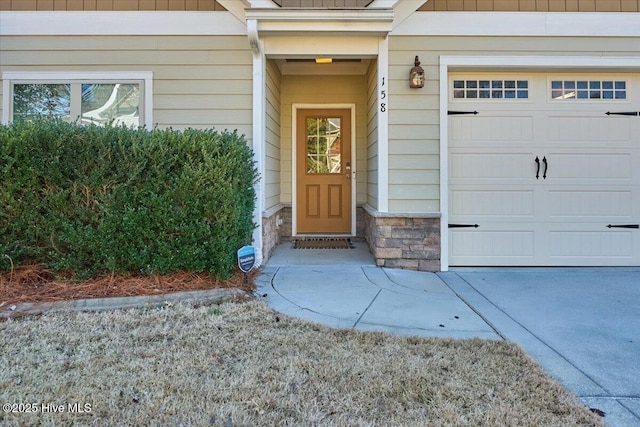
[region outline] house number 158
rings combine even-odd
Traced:
[[[385,77],[382,77],[381,83],[380,98],[381,101],[386,99],[387,93],[386,95],[385,81]],[[385,113],[387,109],[386,102],[381,102],[380,105],[380,111]]]

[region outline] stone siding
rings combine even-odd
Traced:
[[[378,266],[393,268],[400,268],[424,271],[440,271],[440,218],[434,215],[404,214],[382,214],[374,211],[367,207],[357,206],[356,211],[356,236],[352,236],[357,240],[366,240]],[[292,240],[292,207],[288,205],[282,205],[279,209],[270,211],[269,215],[263,216],[263,262],[267,261],[279,243]]]
[[[263,251],[263,263],[266,263],[273,253],[277,245],[284,241],[291,240],[292,221],[291,210],[291,206],[281,205],[277,210],[269,210],[269,214],[263,214],[262,223]]]
[[[266,262],[272,254],[276,246],[280,241],[280,237],[279,228],[277,222],[278,216],[278,212],[269,216],[263,216],[262,220],[263,258],[263,263],[267,263]]]
[[[424,271],[440,271],[440,218],[436,216],[423,216],[407,214],[382,214],[365,209],[365,237],[379,267],[400,268]]]

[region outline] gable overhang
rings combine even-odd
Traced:
[[[373,9],[285,9],[261,8],[259,9],[249,9],[245,11],[247,22],[255,22],[255,27],[260,37],[269,36],[329,35],[352,36],[385,37],[392,29],[394,10],[389,8]]]

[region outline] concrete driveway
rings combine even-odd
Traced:
[[[600,409],[606,413],[605,421],[612,426],[640,426],[640,268],[540,268],[534,269],[463,269],[438,274],[443,281],[503,337],[520,345],[549,372],[580,397],[588,406]]]

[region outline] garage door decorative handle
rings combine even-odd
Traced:
[[[636,229],[640,229],[640,224],[634,224],[618,225],[614,225],[611,224],[607,225],[607,228],[619,228]]]
[[[448,228],[477,228],[480,226],[477,224],[448,224]]]
[[[537,165],[536,175],[536,179],[539,179],[540,165],[540,161],[539,157],[536,156],[535,161]]]
[[[542,160],[545,166],[545,168],[543,174],[543,179],[546,179],[547,176],[548,164],[546,157],[547,156],[543,157],[543,160]]]

